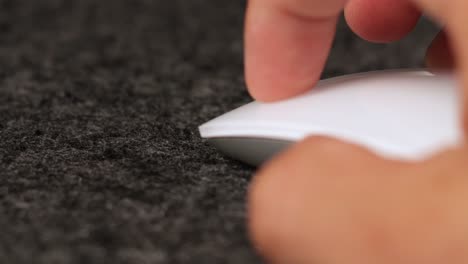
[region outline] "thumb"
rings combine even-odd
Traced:
[[[466,176],[468,150],[463,148],[443,152],[422,163],[408,163],[383,159],[361,147],[325,138],[309,138],[276,157],[274,161],[262,168],[255,177],[249,193],[249,225],[253,241],[260,253],[274,263],[308,263],[365,264],[378,263],[382,264],[397,263],[468,263],[468,206],[465,201],[468,197],[468,180]]]
[[[249,191],[249,225],[253,241],[261,255],[274,263],[383,263],[368,259],[369,248],[361,248],[365,243],[357,243],[361,230],[355,226],[356,219],[350,218],[349,211],[357,205],[369,205],[369,201],[358,201],[358,199],[372,197],[371,193],[377,190],[383,191],[379,187],[385,179],[384,174],[388,174],[399,168],[400,164],[382,159],[364,148],[327,138],[319,137],[311,137],[295,145],[264,166],[255,177]],[[356,259],[356,255],[362,256]],[[363,194],[368,192],[369,196]]]

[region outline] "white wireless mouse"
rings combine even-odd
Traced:
[[[225,114],[200,126],[199,130],[202,137],[208,140],[222,152],[233,158],[257,167],[293,143],[301,140],[308,136],[327,136],[365,147],[384,157],[409,161],[415,161],[423,159],[443,148],[453,146],[461,142],[462,136],[460,121],[458,90],[454,76],[449,74],[433,74],[423,70],[393,70],[356,74],[323,80],[309,92],[294,98],[274,103],[253,102]]]

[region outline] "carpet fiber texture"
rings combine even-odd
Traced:
[[[0,263],[65,263],[262,263],[250,245],[246,232],[245,194],[254,169],[224,157],[198,137],[197,125],[250,101],[243,82],[242,48],[242,29],[245,1],[219,0],[40,0],[0,0]],[[423,20],[412,35],[399,43],[388,45],[370,44],[358,39],[341,21],[335,43],[324,76],[328,76],[378,69],[421,66],[425,48],[433,37],[437,28]]]

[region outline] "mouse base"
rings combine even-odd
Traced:
[[[219,150],[224,154],[232,158],[255,167],[259,166],[290,146],[293,142],[282,140],[254,138],[231,138],[228,137],[224,138],[212,138],[207,141]]]

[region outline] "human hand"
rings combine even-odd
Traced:
[[[468,148],[449,150],[418,164],[385,160],[362,148],[325,138],[309,138],[278,156],[255,176],[250,192],[249,203],[249,221],[253,241],[260,253],[272,263],[300,264],[304,263],[359,264],[412,264],[416,263],[433,264],[439,263],[462,264],[468,263],[468,159]]]
[[[287,98],[304,92],[312,88],[320,77],[334,37],[338,17],[346,3],[345,14],[347,22],[356,33],[365,39],[375,42],[390,42],[402,38],[414,28],[421,15],[421,11],[408,0],[331,0],[324,2],[316,0],[250,0],[246,17],[245,40],[245,71],[247,86],[252,96],[256,99],[262,101],[274,101]],[[432,45],[428,50],[428,64],[432,67],[444,67],[453,66],[451,52],[446,34],[442,33],[434,41]],[[456,38],[460,50],[464,43],[468,42],[468,34],[464,34],[464,10],[460,10],[461,16],[454,16],[448,10],[445,18],[438,19],[447,25],[450,21],[461,20],[461,22],[450,22],[452,35],[461,36]],[[429,12],[437,6],[439,2],[445,5],[446,0],[414,0],[423,3]],[[454,2],[463,4],[463,0],[448,0]],[[444,11],[435,12],[439,18]]]
[[[253,240],[260,253],[274,263],[337,263],[468,263],[468,154],[468,147],[464,146],[443,152],[423,162],[413,163],[386,160],[360,147],[326,138],[309,138],[276,157],[262,168],[253,180],[249,196],[249,224]],[[246,72],[249,89],[254,98],[265,101],[274,101],[301,93],[312,87],[318,79],[326,58],[335,29],[336,18],[346,1],[288,0],[250,0],[246,33]],[[404,0],[351,0],[346,7],[346,15],[351,26],[361,36],[376,41],[386,41],[398,39],[410,31],[419,15],[418,9]],[[468,2],[461,0],[418,0],[414,2],[445,25],[453,47],[462,87],[468,87],[468,35],[464,11],[468,9]],[[445,35],[441,35],[429,50],[428,63],[433,66],[448,66],[452,65]]]

